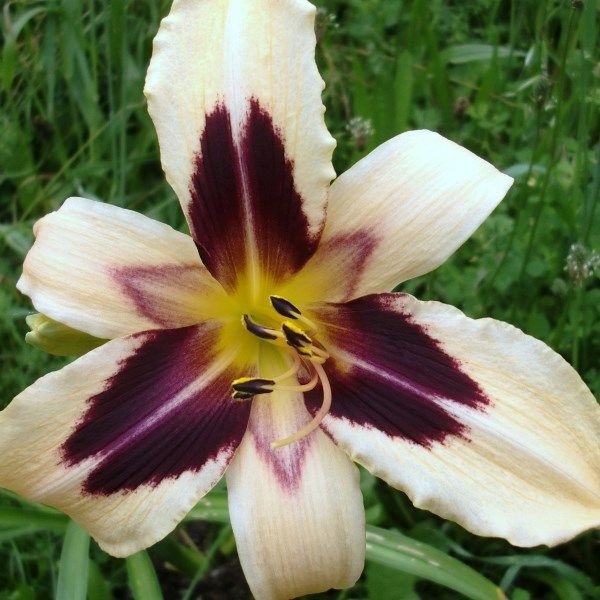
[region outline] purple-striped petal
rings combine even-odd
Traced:
[[[322,235],[322,245],[306,266],[311,278],[324,278],[323,270],[329,273],[329,286],[319,299],[340,302],[375,292],[386,291],[403,281],[423,274],[436,268],[470,237],[504,196],[512,183],[512,179],[466,149],[432,132],[424,130],[404,132],[381,145],[334,181],[330,189],[327,222]],[[335,241],[353,236],[361,238],[369,235],[370,243],[355,265],[349,262],[356,249],[341,246]],[[348,258],[327,256],[332,249],[337,256],[344,252]],[[331,269],[334,260],[339,261],[340,267]]]
[[[190,263],[114,266],[107,268],[111,282],[118,289],[129,304],[134,306],[136,314],[154,327],[165,329],[180,327],[200,322],[207,315],[217,313],[216,307],[225,299],[223,290],[200,263],[200,261]]]
[[[22,276],[17,285],[19,290],[30,297],[35,308],[41,313],[72,328],[103,339],[111,339],[154,328],[174,328],[195,324],[215,314],[214,308],[223,303],[224,291],[202,265],[192,239],[166,225],[135,212],[84,198],[68,198],[58,210],[42,218],[34,226],[35,242],[25,259]]]
[[[335,175],[330,161],[335,142],[325,128],[321,95],[323,84],[315,64],[314,6],[304,0],[254,0],[250,2],[175,2],[157,34],[145,88],[149,111],[156,126],[166,177],[179,197],[204,264],[229,292],[237,288],[255,298],[269,293],[267,288],[299,270],[314,252],[324,223],[328,186]]]
[[[236,373],[231,367],[232,355],[217,352],[219,326],[207,323],[178,329],[149,331],[109,342],[59,371],[45,376],[17,397],[0,416],[0,449],[3,459],[0,465],[0,484],[25,496],[57,507],[85,526],[106,550],[116,555],[126,555],[153,543],[168,533],[202,495],[218,481],[243,437],[249,417],[249,404],[231,401],[230,384]]]
[[[231,402],[230,385],[235,373],[220,365],[214,367],[219,328],[204,325],[138,334],[143,340],[142,345],[120,365],[118,372],[107,381],[105,389],[87,400],[88,409],[62,447],[64,461],[72,467],[90,458],[98,462],[88,475],[83,485],[86,493],[110,494],[122,490],[133,490],[144,484],[156,485],[166,478],[174,478],[186,471],[198,471],[224,449],[233,449],[239,444],[248,420],[248,405]]]
[[[293,164],[286,155],[282,131],[277,130],[269,113],[254,98],[249,100],[245,124],[236,139],[232,126],[231,115],[225,105],[219,105],[207,116],[190,184],[191,201],[187,210],[192,235],[197,244],[202,261],[217,280],[230,290],[234,289],[239,278],[252,277],[251,264],[274,283],[299,270],[316,250],[320,231],[311,232],[307,217],[303,211],[303,200],[295,186]]]
[[[424,446],[443,441],[448,436],[467,436],[467,428],[448,408],[454,404],[466,406],[479,411],[485,410],[490,400],[477,383],[461,367],[460,362],[445,352],[441,344],[407,313],[402,313],[393,302],[398,296],[375,295],[360,298],[345,304],[324,304],[314,311],[327,336],[326,347],[333,357],[324,365],[332,386],[334,401],[330,412],[331,416],[384,432],[389,436]],[[316,389],[307,394],[307,404],[314,413],[321,404],[320,391]]]
[[[318,321],[319,337],[332,357],[323,365],[330,379],[333,396],[331,410],[320,425],[350,456],[395,487],[404,490],[418,507],[426,508],[481,535],[504,537],[516,545],[557,544],[600,522],[600,407],[575,371],[550,348],[509,325],[490,319],[471,320],[455,308],[434,302],[420,302],[407,294],[383,294],[363,297],[345,304],[316,305],[310,317]],[[316,391],[307,395],[307,407],[314,413],[322,400]]]
[[[249,426],[243,441],[227,472],[230,515],[240,561],[254,597],[266,600],[293,598],[323,591],[331,587],[341,588],[353,585],[362,571],[365,551],[364,511],[357,470],[348,458],[319,429],[298,442],[274,450],[270,443],[294,433],[310,419],[299,393],[279,390],[268,397],[259,396],[254,399]],[[270,370],[262,362],[260,371],[269,375],[282,372],[283,364]]]

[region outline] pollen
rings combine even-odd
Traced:
[[[285,321],[282,325],[282,331],[289,345],[295,348],[297,348],[308,345],[312,345],[312,340],[304,330],[291,321]]]

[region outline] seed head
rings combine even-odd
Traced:
[[[592,277],[595,271],[600,265],[600,256],[596,250],[586,248],[583,244],[576,243],[571,245],[565,263],[565,270],[568,274],[571,280],[577,285],[582,285],[588,279]]]

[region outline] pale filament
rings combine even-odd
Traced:
[[[315,331],[318,329],[315,323],[307,317],[302,314],[300,314],[297,318],[297,320],[302,322],[306,324],[310,330]]]
[[[302,392],[309,391],[315,388],[319,380],[319,376],[316,372],[313,377],[309,382],[305,384],[293,385],[277,385],[273,387],[273,391],[278,390],[296,392]]]
[[[308,348],[316,355],[324,359],[327,359],[331,356],[326,351],[321,349],[314,345],[310,345]]]
[[[280,375],[272,379],[277,383],[283,381],[297,374],[301,367],[302,363],[299,356],[294,353],[293,356],[294,362],[290,369],[286,371]]]
[[[311,421],[295,433],[287,437],[271,443],[273,449],[282,447],[297,441],[305,437],[314,431],[320,424],[331,408],[332,395],[331,388],[328,378],[321,364],[312,362],[321,384],[323,392],[323,400],[321,406]]]

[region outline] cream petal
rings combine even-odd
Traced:
[[[403,133],[380,146],[338,178],[331,187],[327,221],[319,249],[299,276],[315,290],[313,297],[334,301],[343,301],[369,293],[389,291],[397,284],[435,269],[469,238],[505,195],[513,180],[469,151],[433,132],[424,130]]]
[[[324,365],[331,382],[334,402],[322,426],[351,457],[393,486],[405,491],[416,505],[457,522],[478,535],[503,537],[518,546],[555,545],[600,524],[600,406],[572,367],[546,345],[507,324],[491,319],[472,320],[455,308],[436,302],[421,302],[406,294],[381,294],[360,298],[345,304],[322,305],[313,312],[325,334],[323,341],[333,357]],[[320,399],[312,393],[306,397],[310,411],[316,411]]]
[[[116,556],[126,556],[155,543],[170,532],[192,507],[221,477],[243,436],[249,418],[249,406],[231,402],[230,383],[234,375],[229,355],[217,351],[219,328],[212,323],[170,330],[156,330],[110,341],[60,370],[43,377],[16,397],[0,415],[0,485],[32,500],[53,506],[63,511],[88,530],[104,550]]]
[[[228,289],[233,289],[246,277],[254,293],[262,277],[277,281],[298,270],[315,250],[324,219],[328,184],[335,175],[330,160],[335,143],[324,125],[322,97],[323,82],[315,64],[314,6],[304,0],[203,0],[176,0],[157,33],[145,88],[149,111],[157,129],[165,175],[180,199],[205,266]]]
[[[254,596],[263,600],[281,600],[323,591],[332,588],[344,588],[354,584],[362,572],[365,552],[365,520],[357,469],[345,455],[318,429],[302,440],[275,450],[270,447],[271,443],[295,432],[310,419],[299,393],[279,391],[265,397],[257,396],[254,400],[248,429],[236,455],[226,473],[228,488],[230,516],[243,569]]]
[[[34,227],[36,239],[24,262],[23,273],[17,285],[19,290],[30,297],[35,308],[45,315],[72,328],[100,338],[113,338],[148,329],[186,326],[205,319],[224,294],[219,286],[202,265],[192,239],[166,225],[135,212],[103,203],[80,198],[70,198],[56,211],[39,220]]]

